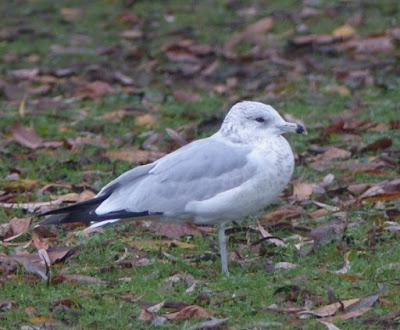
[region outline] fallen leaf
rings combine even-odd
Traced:
[[[30,317],[29,322],[30,322],[34,324],[42,324],[50,322],[57,321],[51,317],[45,316],[36,316],[31,318]]]
[[[63,7],[65,8],[61,8],[60,13],[64,20],[70,22],[74,22],[80,19],[81,19],[83,13],[81,8],[71,7]]]
[[[178,101],[192,101],[190,102],[196,101],[199,99],[199,95],[195,93],[189,91],[183,90],[175,90],[173,93],[174,98]]]
[[[25,179],[19,179],[17,180],[10,180],[1,182],[2,189],[7,192],[15,192],[30,191],[36,186],[37,182],[37,180]]]
[[[353,27],[350,25],[346,24],[337,28],[332,32],[333,36],[342,38],[343,39],[347,39],[355,35],[355,31]]]
[[[61,203],[67,202],[68,203],[75,203],[85,201],[94,198],[96,194],[92,191],[87,189],[79,193],[70,193],[63,195],[56,195],[58,196],[51,195],[51,198]]]
[[[86,85],[79,86],[75,92],[75,96],[82,98],[86,98],[95,99],[103,96],[113,91],[112,86],[107,83],[106,82],[97,80],[86,84]]]
[[[394,46],[393,41],[390,35],[384,35],[380,35],[372,36],[365,38],[352,39],[345,42],[337,45],[336,49],[340,51],[346,50],[347,51],[351,51],[357,53],[365,53],[369,54],[380,53],[380,54],[389,52],[394,50]]]
[[[2,208],[19,209],[27,210],[29,212],[33,213],[39,211],[44,211],[42,212],[49,210],[51,207],[60,205],[61,203],[58,201],[53,201],[49,202],[44,202],[24,203],[0,203],[0,207]]]
[[[272,222],[273,221],[298,218],[303,214],[305,214],[304,209],[299,206],[284,206],[274,211],[270,212],[267,213],[264,218],[268,221]]]
[[[365,192],[371,185],[369,184],[363,183],[359,183],[361,184],[352,184],[347,187],[347,190],[351,192],[351,193],[355,195],[359,195]]]
[[[8,230],[6,234],[3,238],[6,241],[10,241],[20,236],[28,231],[30,226],[31,220],[31,218],[14,218],[7,224]],[[0,238],[2,238],[1,231],[0,229]]]
[[[11,131],[14,140],[23,146],[24,146],[31,149],[36,149],[42,146],[43,142],[43,139],[39,137],[33,129],[22,126],[21,124],[17,123],[12,126]]]
[[[148,228],[154,232],[158,234],[169,238],[174,239],[189,235],[196,236],[201,236],[203,232],[202,232],[200,228],[193,224],[184,223],[180,224],[170,223],[155,222],[151,222],[150,226]]]
[[[150,114],[144,114],[136,116],[135,117],[135,124],[140,126],[149,127],[153,126],[157,123],[158,119],[154,115]]]
[[[137,39],[142,37],[143,36],[143,32],[141,30],[137,29],[129,29],[131,30],[126,30],[121,32],[120,35],[123,38],[131,40]]]
[[[357,301],[350,305],[346,307],[345,307],[343,312],[336,315],[330,317],[324,318],[324,321],[330,322],[338,319],[342,320],[346,320],[352,318],[358,317],[364,314],[369,311],[372,307],[378,300],[380,295],[378,294],[375,294],[361,298]]]
[[[156,160],[161,157],[163,153],[155,151],[146,150],[142,150],[136,147],[129,148],[121,149],[106,152],[105,156],[111,160],[122,160],[127,161],[132,163],[145,164]]]
[[[272,29],[274,21],[272,17],[268,16],[259,20],[245,28],[244,30],[231,36],[225,43],[223,48],[224,50],[224,54],[230,57],[235,46],[239,44],[242,40],[254,38],[255,35],[259,35],[268,31]]]
[[[350,263],[349,258],[351,251],[348,251],[344,256],[344,263],[342,267],[339,270],[335,271],[335,274],[344,274],[348,273],[351,268],[351,264]]]
[[[64,261],[78,251],[78,247],[55,247],[47,250],[48,255],[52,264]]]
[[[382,137],[384,138],[379,139],[376,141],[370,144],[369,144],[361,150],[362,152],[369,151],[375,151],[385,149],[391,146],[392,144],[393,143],[391,138],[387,137]]]
[[[169,320],[189,320],[193,318],[208,318],[212,316],[212,314],[204,308],[197,305],[189,305],[176,312],[168,313],[163,315]]]
[[[301,316],[306,316],[311,315],[322,318],[325,318],[329,316],[335,315],[340,309],[345,308],[359,301],[361,299],[359,298],[352,298],[354,299],[345,300],[341,300],[343,301],[333,303],[325,306],[320,307],[316,309],[307,311],[302,311],[298,313]]]
[[[303,201],[309,199],[313,192],[313,185],[309,183],[303,182],[297,180],[293,182],[293,198],[298,201]]]
[[[47,250],[49,247],[48,241],[47,243],[44,239],[44,238],[41,237],[38,232],[34,230],[32,233],[32,242],[35,247],[37,250],[42,249],[43,249]]]
[[[312,229],[309,235],[314,241],[314,248],[328,244],[333,241],[338,241],[342,239],[344,231],[346,227],[346,223],[340,220],[335,219],[326,224],[321,225]]]

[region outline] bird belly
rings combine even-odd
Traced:
[[[282,137],[278,142],[275,141],[272,146],[269,144],[260,147],[254,152],[249,155],[249,160],[257,164],[258,172],[256,176],[239,186],[224,192],[218,194],[209,199],[201,201],[194,201],[187,204],[186,211],[194,216],[194,223],[209,224],[242,219],[247,216],[257,213],[269,204],[274,201],[287,185],[293,172],[294,164],[294,159],[292,151],[286,140]]]

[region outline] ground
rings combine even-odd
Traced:
[[[190,328],[212,316],[222,329],[285,328],[323,329],[333,324],[341,329],[375,329],[399,327],[400,297],[399,197],[400,113],[399,31],[400,4],[396,1],[222,1],[92,1],[84,4],[80,1],[6,1],[0,5],[3,16],[0,32],[0,244],[0,328],[15,329],[30,325],[39,328],[93,328],[116,329],[157,327]],[[264,215],[231,226],[229,243],[231,276],[220,275],[216,230],[208,228],[149,226],[145,223],[130,222],[93,233],[83,233],[84,227],[74,225],[31,230],[40,220],[36,214],[52,207],[38,202],[72,202],[92,197],[106,182],[135,165],[147,163],[191,140],[215,133],[225,112],[238,100],[256,100],[271,104],[288,119],[305,123],[309,135],[288,137],[297,157],[293,180],[276,205],[269,207]],[[301,312],[326,306],[338,302],[332,312],[302,318]],[[47,272],[37,252],[52,265]],[[360,298],[359,302],[347,309],[346,300]]]

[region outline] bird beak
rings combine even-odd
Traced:
[[[307,134],[307,132],[304,126],[300,124],[294,123],[285,122],[285,123],[279,126],[280,130],[284,133],[289,133],[289,132],[301,134]]]

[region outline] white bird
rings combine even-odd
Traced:
[[[294,168],[294,156],[289,144],[282,134],[290,132],[305,133],[304,127],[298,124],[286,122],[271,106],[251,101],[243,101],[234,105],[227,114],[218,132],[207,138],[196,140],[149,164],[136,167],[124,173],[101,189],[94,199],[44,213],[51,216],[44,221],[44,225],[74,222],[96,223],[106,221],[117,221],[123,218],[147,217],[161,221],[182,222],[191,222],[197,224],[214,224],[219,226],[218,233],[222,272],[228,275],[228,259],[226,245],[225,224],[259,212],[276,199],[289,182]]]

